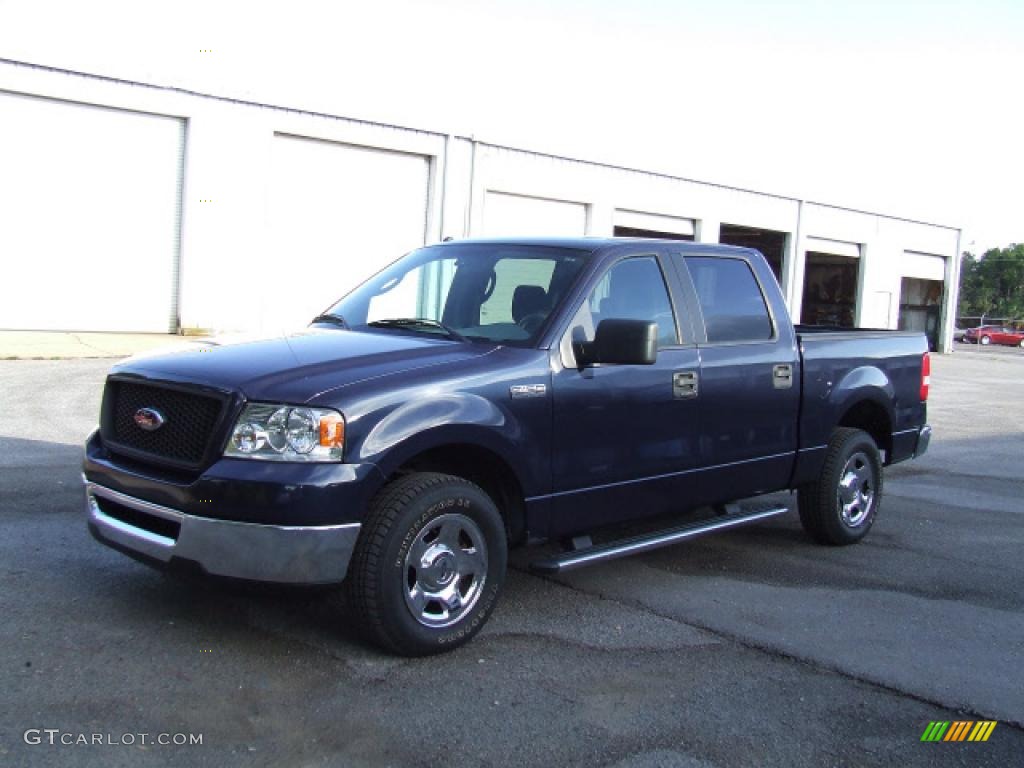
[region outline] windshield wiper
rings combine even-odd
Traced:
[[[316,316],[310,323],[323,323],[336,325],[344,329],[350,329],[347,323],[341,315],[327,313]]]
[[[427,318],[396,318],[378,320],[367,323],[368,327],[393,328],[415,330],[419,328],[433,328],[441,330],[452,339],[467,343],[469,339],[451,327],[439,321]]]

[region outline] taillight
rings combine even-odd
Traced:
[[[923,403],[928,400],[930,381],[930,354],[926,352],[923,356],[921,370],[920,399]]]

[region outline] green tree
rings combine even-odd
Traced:
[[[1024,319],[1024,244],[1013,244],[1006,248],[991,249],[979,258],[966,252],[962,255],[958,315],[963,316],[986,316],[998,318]]]

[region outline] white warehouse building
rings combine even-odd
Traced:
[[[760,249],[772,264],[794,318],[804,323],[927,330],[937,350],[950,350],[959,276],[959,229],[677,177],[494,145],[462,136],[385,125],[0,60],[0,329],[140,332],[279,331],[300,327],[350,288],[414,247],[448,238],[525,235],[651,236],[750,246]]]

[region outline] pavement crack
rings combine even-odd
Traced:
[[[527,639],[545,641],[591,652],[612,654],[629,653],[664,653],[677,651],[680,647],[646,645],[642,644],[625,644],[613,646],[586,642],[566,636],[534,630],[504,630],[496,629],[480,637],[481,641],[486,637],[494,638]],[[700,648],[705,646],[687,646],[694,648]],[[601,597],[596,595],[590,595],[594,597]]]
[[[80,335],[75,333],[71,333],[70,335],[76,342],[89,349],[99,352],[103,354],[109,354],[108,352],[93,345],[83,339]]]
[[[1024,734],[1024,720],[1000,720],[987,714],[959,704],[951,704],[920,694],[905,690],[878,680],[858,675],[837,667],[801,657],[774,647],[697,621],[687,620],[657,610],[639,601],[623,599],[605,594],[599,590],[593,592],[544,576],[534,575],[539,579],[571,589],[582,595],[594,597],[647,613],[667,621],[698,629],[720,639],[766,655],[772,658],[798,664],[820,672],[826,672],[869,687],[928,705],[974,717],[980,720],[996,720],[1001,724]]]

